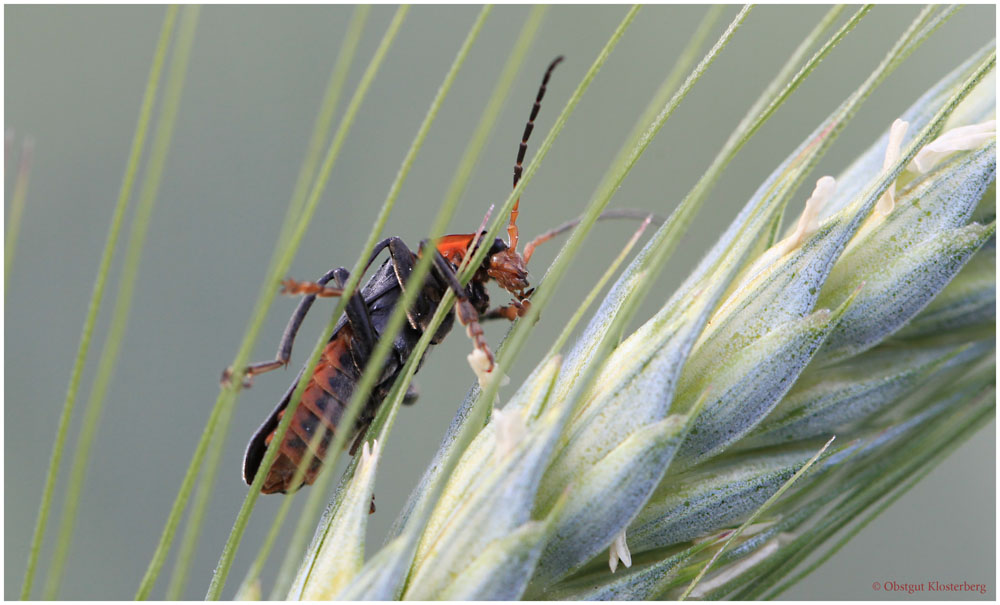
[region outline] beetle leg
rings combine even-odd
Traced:
[[[316,282],[298,281],[288,278],[282,282],[282,294],[293,295],[311,295],[321,297],[336,297],[342,295],[342,288],[329,288],[324,285],[332,278],[332,274],[338,271],[343,271],[343,275],[349,276],[349,272],[342,267],[325,274],[323,279],[317,280]],[[397,237],[392,237],[379,241],[374,247],[369,259],[362,272],[367,270],[382,251],[393,244],[397,240],[402,241]],[[339,283],[342,287],[347,279],[346,277]]]
[[[287,278],[281,282],[281,294],[294,296],[297,295],[309,295],[322,298],[333,297],[340,297],[343,293],[343,289],[325,286],[317,282],[299,281],[289,278]]]
[[[483,319],[505,319],[512,321],[526,315],[531,306],[529,298],[535,289],[533,288],[524,292],[518,293],[516,298],[511,301],[508,305],[500,306],[490,310],[481,317]]]
[[[523,314],[522,310],[515,307],[515,306],[512,302],[511,304],[497,307],[480,316],[482,320],[505,319],[509,321],[513,321]]]
[[[370,422],[361,427],[357,433],[353,442],[349,450],[349,455],[354,456],[361,446],[365,441],[365,437],[370,424]]]
[[[488,361],[488,367],[485,371],[490,372],[493,370],[495,363],[494,357],[487,344],[484,337],[484,333],[479,321],[479,315],[468,299],[457,301],[455,307],[456,311],[456,315],[460,323],[465,326],[468,337],[473,341],[475,347],[484,353]]]
[[[278,347],[275,359],[268,361],[251,364],[244,369],[242,382],[245,388],[250,388],[254,376],[285,366],[289,362],[295,337],[305,317],[315,300],[317,294],[308,294],[300,302],[293,313],[286,327]],[[314,283],[320,288],[324,288],[326,283],[333,279],[337,270],[330,270]],[[232,368],[228,367],[222,374],[221,383],[228,386],[234,373]]]
[[[481,320],[498,319],[505,319],[512,321],[527,314],[530,307],[530,302],[526,299],[521,301],[513,300],[509,305],[500,306],[490,310],[481,316]]]
[[[378,335],[374,328],[370,318],[364,298],[357,290],[350,298],[346,307],[345,313],[353,331],[351,354],[359,371],[363,370],[378,339]],[[339,268],[335,272],[336,281],[342,288],[350,276],[349,271],[343,268]]]
[[[389,238],[387,246],[391,257],[394,273],[402,291],[406,292],[410,275],[415,267],[418,258],[399,237]],[[435,307],[428,303],[426,297],[418,296],[412,307],[406,310],[408,323],[415,329],[423,330],[430,318]],[[433,279],[429,275],[428,280]]]

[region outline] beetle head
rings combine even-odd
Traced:
[[[509,247],[502,239],[497,238],[490,250],[487,261],[487,273],[489,277],[497,281],[500,286],[511,293],[520,294],[530,286],[527,279],[528,275],[525,261],[516,251],[513,247]]]

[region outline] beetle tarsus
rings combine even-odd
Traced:
[[[456,302],[456,314],[460,323],[466,326],[466,331],[469,338],[473,341],[475,348],[483,352],[487,357],[489,364],[487,371],[492,371],[495,364],[494,357],[487,344],[484,337],[484,333],[480,323],[478,314],[468,299]]]
[[[288,295],[309,295],[323,298],[328,297],[340,297],[344,291],[340,288],[335,288],[326,286],[318,282],[298,281],[291,278],[287,278],[281,282],[281,294]]]

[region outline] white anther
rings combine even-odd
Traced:
[[[795,231],[788,237],[776,244],[773,248],[773,258],[776,259],[799,247],[818,227],[819,215],[823,207],[832,197],[836,190],[836,180],[831,176],[824,176],[818,180],[811,196],[806,202],[805,207],[797,223]]]
[[[366,468],[366,466],[372,464],[374,460],[378,458],[380,444],[379,444],[377,439],[373,439],[370,445],[367,441],[363,443],[361,460],[359,464],[362,468]]]
[[[901,154],[902,141],[909,126],[909,123],[900,119],[896,119],[890,127],[888,142],[883,163],[883,171],[888,170],[899,161]],[[895,205],[895,197],[896,185],[894,179],[880,198],[876,205],[877,212],[882,216],[886,216],[891,213]]]
[[[916,155],[910,165],[910,169],[924,173],[929,171],[946,156],[957,151],[976,149],[996,136],[996,120],[990,120],[979,124],[960,127],[949,130],[933,141],[922,148]]]
[[[523,415],[517,410],[496,409],[493,413],[493,422],[495,423],[496,449],[497,456],[502,458],[511,452],[524,437],[526,433],[526,429]]]
[[[501,376],[500,381],[500,387],[509,383],[509,378],[501,372],[497,372],[495,363],[493,371],[490,368],[490,361],[485,352],[476,347],[467,357],[468,363],[476,375],[481,389],[485,390],[492,380],[496,380],[497,375]]]
[[[626,568],[631,567],[632,562],[630,553],[626,539],[626,530],[623,530],[613,541],[609,548],[609,567],[613,574],[616,570],[620,560]]]

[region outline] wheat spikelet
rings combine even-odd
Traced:
[[[363,523],[374,470],[371,459],[344,490],[322,527],[290,598],[319,594],[343,598],[476,599],[561,598],[573,599],[754,598],[777,595],[800,561],[992,416],[995,398],[995,90],[993,49],[984,49],[917,101],[840,176],[819,178],[801,213],[782,236],[777,228],[790,193],[812,165],[808,156],[842,116],[836,113],[773,172],[703,261],[658,313],[618,344],[614,336],[622,307],[646,277],[655,237],[625,271],[572,349],[548,357],[465,448],[449,476],[435,474],[453,441],[446,442],[389,542],[367,561],[338,562],[336,580],[310,570],[323,569],[327,558],[357,551],[351,543],[330,549],[323,536],[359,535],[349,524]]]

